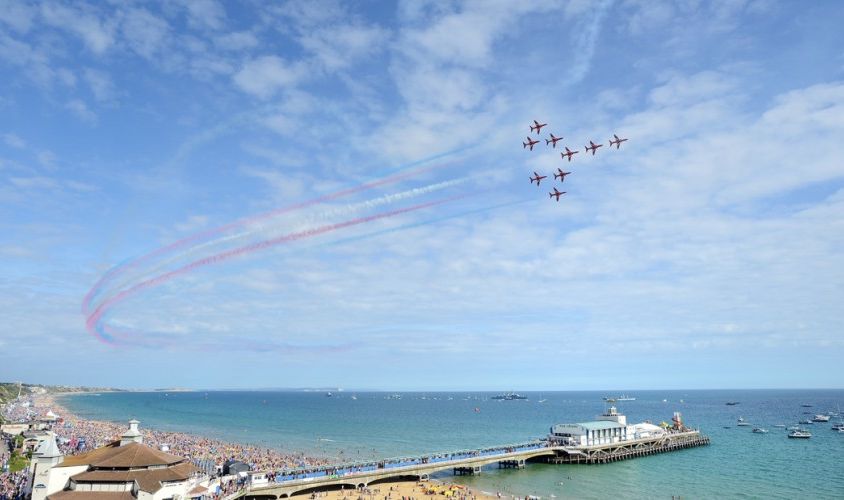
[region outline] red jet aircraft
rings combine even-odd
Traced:
[[[554,191],[549,193],[549,198],[554,197],[556,197],[556,201],[559,201],[560,196],[566,194],[566,192],[559,192],[555,186]]]
[[[541,134],[540,133],[541,128],[547,125],[548,124],[541,124],[536,120],[534,120],[534,125],[530,126],[530,128],[531,132],[536,131],[537,135]]]
[[[586,151],[592,150],[592,154],[594,157],[596,150],[600,147],[602,147],[602,144],[596,144],[592,141],[590,139],[590,146],[585,146]]]
[[[619,138],[616,134],[612,134],[615,139],[615,142],[611,139],[609,142],[610,147],[615,144],[617,147],[617,149],[620,149],[620,144],[628,140],[627,138]]]
[[[559,178],[561,182],[565,182],[564,181],[565,176],[570,174],[572,172],[565,172],[558,168],[556,173],[554,175],[554,179]]]
[[[531,184],[535,182],[536,182],[538,187],[540,184],[542,179],[546,178],[548,176],[541,176],[536,172],[534,170],[534,177],[530,177]]]
[[[538,140],[532,140],[529,136],[526,138],[528,142],[523,142],[523,148],[527,148],[528,146],[531,151],[533,150],[533,146],[539,142]]]
[[[550,135],[550,139],[546,139],[546,145],[551,144],[554,149],[556,147],[556,143],[564,137],[555,137],[552,132]]]
[[[567,147],[566,146],[566,151],[565,153],[561,152],[561,157],[565,158],[566,157],[567,157],[569,162],[571,161],[571,157],[575,154],[576,154],[580,151],[574,150],[576,151],[572,151]]]

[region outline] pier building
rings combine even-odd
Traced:
[[[177,498],[192,498],[195,491],[204,491],[208,483],[207,478],[192,464],[184,458],[151,448],[143,444],[143,437],[138,428],[139,421],[131,420],[129,429],[122,435],[120,440],[79,455],[65,456],[58,449],[55,434],[51,433],[34,455],[32,500],[74,500],[78,499],[125,500],[159,500]]]

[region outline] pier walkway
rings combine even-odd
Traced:
[[[451,469],[455,475],[480,473],[484,466],[497,463],[500,468],[523,468],[528,461],[552,463],[603,463],[709,444],[709,439],[695,430],[683,432],[672,432],[658,437],[587,446],[566,446],[562,443],[546,440],[478,449],[368,462],[281,471],[277,473],[269,484],[251,485],[236,496],[245,499],[276,499],[323,490],[345,488],[351,490],[377,483],[404,479],[425,480],[432,474]]]

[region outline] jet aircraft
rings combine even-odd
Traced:
[[[609,142],[610,148],[613,144],[617,146],[617,149],[620,149],[620,144],[628,140],[628,138],[619,138],[616,134],[612,134],[615,139],[615,141],[614,142],[611,138]]]
[[[556,201],[559,201],[560,196],[566,194],[566,192],[561,192],[555,187],[553,191],[549,193],[549,198],[554,197],[556,197]]]
[[[592,141],[590,139],[590,146],[585,146],[586,151],[592,150],[592,154],[594,157],[596,150],[600,147],[602,147],[602,144],[596,144]]]
[[[564,137],[555,137],[553,133],[550,134],[550,139],[546,139],[546,145],[551,144],[554,149],[556,147],[556,143]]]
[[[531,184],[535,182],[536,182],[538,187],[540,184],[542,179],[546,178],[548,176],[541,176],[536,172],[534,170],[534,177],[530,177],[531,183]]]
[[[569,162],[571,161],[571,157],[579,152],[578,150],[573,151],[566,147],[566,151],[565,153],[561,152],[561,157],[565,158],[566,157],[567,157]]]
[[[565,172],[558,168],[556,173],[554,175],[554,179],[559,178],[561,182],[565,182],[564,181],[565,176],[570,174],[572,172]]]
[[[529,136],[526,138],[528,142],[523,142],[523,148],[527,148],[528,146],[531,151],[533,150],[533,146],[539,142],[539,140],[532,140]]]
[[[547,125],[547,123],[545,124],[541,124],[536,120],[534,120],[534,125],[530,126],[530,130],[533,132],[535,130],[538,136],[540,133],[541,128]]]

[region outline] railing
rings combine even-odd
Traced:
[[[282,484],[297,481],[308,481],[325,478],[334,479],[357,476],[379,471],[399,472],[398,469],[414,469],[420,466],[430,466],[435,465],[444,466],[449,463],[457,464],[468,460],[472,460],[499,457],[503,458],[510,455],[520,453],[549,448],[550,444],[545,440],[473,450],[462,450],[454,452],[433,454],[419,457],[405,457],[382,460],[383,461],[348,464],[315,468],[303,468],[279,471],[275,476],[275,485]],[[262,487],[275,486],[271,484]]]

